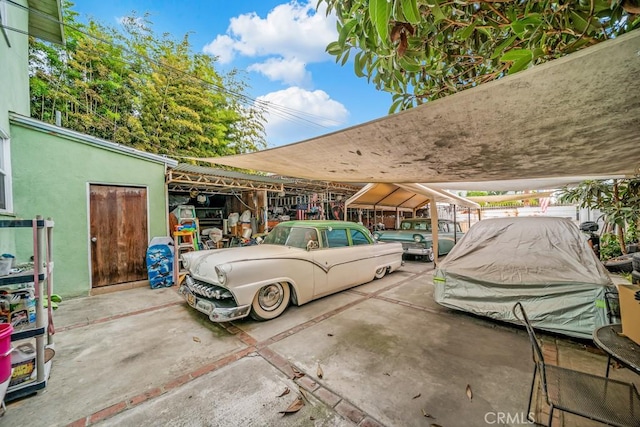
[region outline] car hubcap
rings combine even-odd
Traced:
[[[279,284],[272,284],[265,287],[260,290],[258,298],[258,301],[261,308],[266,311],[271,311],[279,307],[283,300],[284,296],[284,292],[282,286]]]

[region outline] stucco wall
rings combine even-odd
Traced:
[[[19,32],[8,29],[0,29],[0,143],[4,137],[10,136],[9,119],[9,110],[25,115],[29,115],[28,45],[28,36]],[[22,31],[28,31],[28,13],[24,10],[5,2],[4,9],[6,26]],[[0,230],[0,254],[15,252],[14,232],[10,230]],[[13,219],[9,211],[0,211],[0,220]],[[0,150],[4,150],[5,156],[10,157],[10,146],[4,147],[0,144]],[[16,0],[23,5],[27,4],[27,0]],[[6,191],[11,192],[10,187]]]
[[[7,134],[9,131],[9,123],[8,112],[12,111],[24,115],[30,115],[29,102],[28,53],[28,36],[13,30],[8,29],[4,31],[9,40],[11,47],[7,44],[4,34],[0,34],[0,126]],[[8,26],[21,31],[28,31],[28,12],[10,4],[6,4]],[[17,0],[17,3],[27,6],[27,0]]]
[[[88,295],[90,289],[89,214],[88,183],[99,183],[119,185],[144,186],[148,189],[149,238],[167,235],[166,194],[164,180],[165,164],[147,160],[89,145],[65,136],[54,135],[19,124],[11,123],[14,203],[16,215],[22,218],[31,218],[37,215],[53,218],[55,225],[53,234],[55,273],[55,292],[66,297]],[[19,243],[18,254],[30,253],[30,240],[23,239],[27,246],[23,246],[22,239]]]

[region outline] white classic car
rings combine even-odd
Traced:
[[[377,243],[366,228],[353,222],[337,221],[287,221],[279,224],[268,234],[260,245],[189,252],[183,255],[183,264],[188,272],[178,291],[190,306],[207,315],[213,322],[225,322],[249,316],[257,320],[268,320],[279,316],[290,303],[300,305],[321,297],[383,277],[387,273],[393,272],[403,264],[401,243]]]

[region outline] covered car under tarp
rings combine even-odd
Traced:
[[[534,327],[579,338],[591,338],[594,329],[607,323],[605,292],[615,292],[615,287],[608,273],[587,242],[586,236],[568,219],[548,217],[489,218],[474,224],[443,261],[437,267],[434,273],[435,301],[443,306],[509,322],[520,323],[513,315],[512,308],[517,301],[522,302]]]

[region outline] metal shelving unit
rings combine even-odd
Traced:
[[[195,207],[195,213],[199,223],[200,228],[204,229],[211,227],[217,227],[222,229],[223,225],[224,213],[224,208],[208,207]]]
[[[35,337],[36,356],[35,361],[36,379],[12,386],[7,389],[4,401],[8,402],[34,393],[45,388],[49,377],[52,360],[45,362],[45,348],[53,348],[53,327],[51,309],[45,311],[43,302],[45,297],[49,298],[52,292],[53,283],[52,235],[54,224],[52,220],[38,217],[32,220],[0,220],[0,230],[15,228],[31,228],[33,232],[33,256],[34,266],[33,270],[0,277],[0,286],[15,285],[34,282],[34,290],[36,318],[35,326],[27,329],[21,329],[13,332],[10,341],[14,342]],[[51,301],[47,306],[51,307]]]

